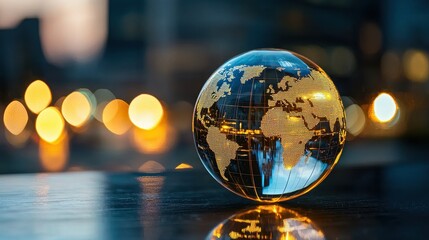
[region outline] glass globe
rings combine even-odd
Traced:
[[[262,202],[274,202],[287,200],[304,194],[320,183],[331,171],[339,159],[345,142],[346,133],[344,108],[339,95],[333,82],[321,68],[307,58],[289,51],[277,49],[249,51],[228,61],[213,73],[202,88],[196,103],[193,116],[193,131],[196,148],[203,164],[210,174],[223,186],[242,197]]]
[[[206,240],[234,239],[295,239],[299,240],[301,239],[322,240],[326,239],[324,234],[320,228],[309,218],[301,215],[294,211],[277,205],[261,205],[233,215],[219,224],[210,232],[206,238]]]

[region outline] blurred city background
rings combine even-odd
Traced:
[[[0,114],[0,173],[11,173],[96,170],[146,172],[151,173],[187,168],[202,169],[193,144],[191,125],[193,106],[202,86],[214,70],[233,56],[256,48],[282,48],[294,51],[308,57],[319,65],[331,76],[343,98],[347,116],[348,131],[347,142],[338,168],[380,166],[426,162],[429,113],[428,101],[429,95],[429,30],[429,4],[423,0],[362,0],[251,1],[163,0],[0,0]],[[393,169],[394,175],[407,179],[406,172]]]

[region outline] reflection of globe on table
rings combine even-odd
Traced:
[[[206,82],[197,100],[193,120],[194,138],[199,155],[205,167],[217,181],[234,193],[253,200],[271,202],[287,200],[305,193],[322,181],[329,173],[340,157],[345,140],[345,120],[344,109],[339,95],[333,83],[323,70],[305,57],[283,50],[254,50],[233,58],[220,67]]]
[[[268,205],[264,206],[260,206],[234,215],[221,223],[210,232],[206,239],[214,240],[219,239],[294,239],[298,240],[303,239],[322,240],[326,238],[323,233],[309,218],[302,216],[295,212],[276,205]]]

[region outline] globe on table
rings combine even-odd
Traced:
[[[276,202],[295,198],[309,191],[321,182],[330,172],[339,160],[346,138],[344,106],[333,82],[321,68],[310,60],[296,53],[278,49],[248,51],[228,61],[213,73],[203,87],[197,100],[193,117],[193,131],[196,148],[203,164],[210,174],[223,186],[242,197],[262,202]]]

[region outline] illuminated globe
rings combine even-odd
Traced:
[[[233,192],[248,199],[264,202],[284,201],[301,195],[312,189],[326,177],[338,161],[345,142],[345,118],[344,109],[339,95],[333,82],[321,68],[308,59],[298,54],[283,50],[270,50],[252,50],[228,61],[212,74],[203,87],[197,100],[193,117],[193,130],[196,147],[202,162],[211,175],[222,185]]]
[[[312,220],[293,211],[276,205],[261,205],[251,209],[235,214],[216,226],[207,236],[205,240],[236,239],[291,239],[302,240],[300,239],[322,240],[326,239],[323,232],[316,225]]]

